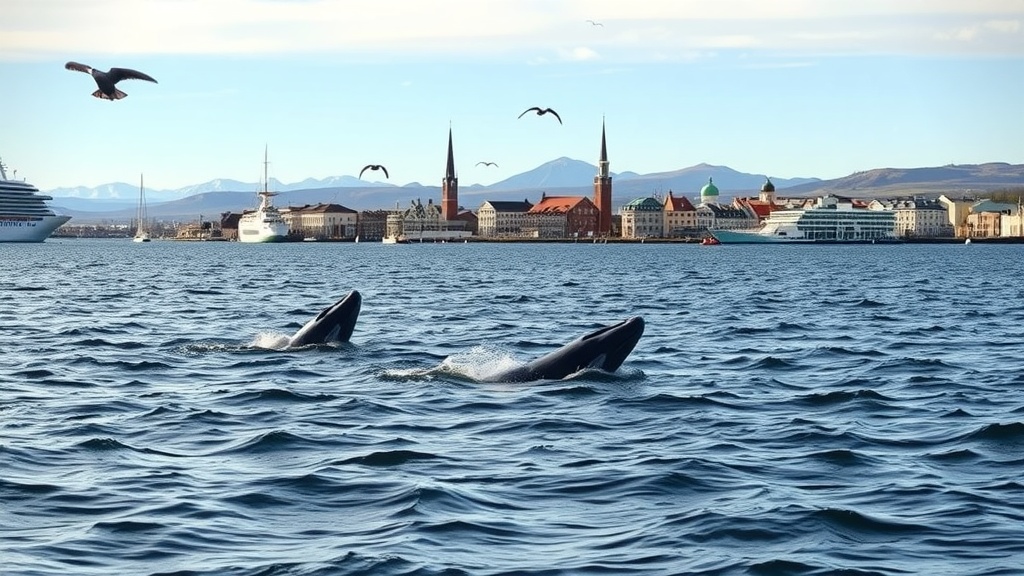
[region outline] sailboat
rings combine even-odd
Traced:
[[[142,175],[140,173],[140,193],[137,218],[137,229],[132,242],[150,242],[151,240],[150,236],[146,228],[146,208],[143,181]]]

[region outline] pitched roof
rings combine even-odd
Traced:
[[[529,201],[523,200],[525,201],[485,201],[485,203],[490,205],[496,212],[505,212],[524,213],[530,210],[533,205]]]
[[[357,213],[357,211],[338,204],[328,203],[319,203],[315,205],[306,205],[299,207],[290,208],[294,212],[319,213]]]
[[[664,206],[666,211],[695,211],[695,208],[688,198],[684,196],[677,197],[673,195],[671,191],[669,191],[666,197]]]
[[[544,196],[539,203],[534,206],[527,212],[531,214],[566,214],[582,202],[590,202],[589,199],[583,196]]]
[[[769,216],[772,211],[776,209],[776,208],[773,204],[754,199],[746,198],[739,198],[735,200],[750,209],[759,219],[763,219]]]

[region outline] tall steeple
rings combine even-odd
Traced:
[[[612,179],[610,175],[607,151],[604,119],[602,117],[601,151],[598,166],[598,173],[594,179],[594,203],[598,210],[597,233],[605,237],[611,233],[612,209],[611,202],[612,186]]]
[[[442,193],[441,206],[442,218],[445,220],[454,220],[458,213],[458,181],[455,169],[452,138],[452,131],[450,126],[449,132],[446,169],[445,176],[442,182]]]
[[[609,164],[607,152],[605,129],[603,118],[602,120],[602,129],[601,146],[599,162],[599,176],[604,177],[609,177]]]

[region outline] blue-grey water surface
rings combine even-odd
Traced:
[[[552,244],[241,244],[52,239],[37,245],[0,245],[0,573],[6,575],[125,574],[227,575],[440,574],[698,574],[991,575],[1024,573],[1024,245],[747,246]],[[648,326],[635,351],[616,374],[586,371],[564,380],[521,384],[480,383],[478,378],[536,357],[591,330],[635,315],[644,316]],[[280,344],[309,318],[353,288],[364,294],[362,314],[350,344],[285,351]]]

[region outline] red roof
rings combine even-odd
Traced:
[[[746,198],[736,199],[741,203],[746,205],[755,213],[759,220],[762,220],[768,217],[772,211],[776,209],[776,208],[773,204],[759,200]]]
[[[694,211],[696,210],[692,203],[684,196],[678,197],[673,196],[670,191],[665,200],[664,204],[666,211]]]
[[[529,209],[528,214],[566,214],[580,203],[589,199],[582,196],[545,196],[535,205]]]

